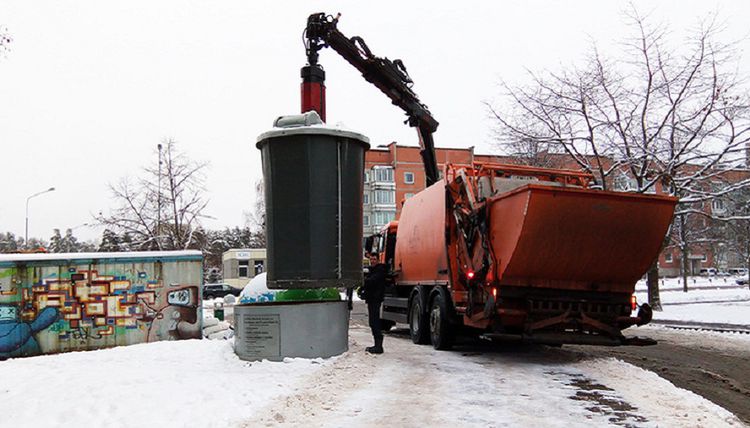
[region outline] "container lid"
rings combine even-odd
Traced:
[[[369,138],[360,133],[337,126],[329,126],[322,122],[317,112],[311,111],[298,115],[280,116],[274,122],[273,129],[258,135],[256,147],[260,148],[261,144],[266,140],[278,137],[294,135],[326,135],[343,137],[357,140],[365,144],[369,150]]]

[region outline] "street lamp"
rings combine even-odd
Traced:
[[[86,222],[73,227],[67,229],[67,230],[74,231],[82,227],[88,227],[93,225],[91,224]]]
[[[55,190],[54,186],[49,188],[49,189],[39,192],[27,197],[26,201],[26,205],[25,228],[25,237],[24,246],[28,249],[28,233],[29,211],[29,200],[35,197]]]

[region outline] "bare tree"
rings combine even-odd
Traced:
[[[255,200],[252,211],[245,213],[246,223],[251,232],[251,248],[266,248],[266,209],[265,198],[264,181],[260,179],[255,182],[254,188],[255,192]]]
[[[670,42],[666,26],[652,26],[632,7],[626,16],[633,29],[633,37],[626,40],[618,59],[606,58],[594,45],[583,66],[538,75],[531,73],[531,85],[516,87],[504,83],[504,107],[487,103],[491,117],[495,119],[498,146],[505,151],[512,151],[514,142],[531,142],[552,147],[564,153],[582,169],[593,174],[604,189],[610,188],[617,174],[625,174],[634,180],[633,192],[653,192],[658,188],[679,197],[680,201],[676,215],[687,226],[687,214],[713,215],[699,207],[704,203],[750,185],[750,179],[744,178],[717,189],[713,184],[737,166],[750,137],[750,112],[747,94],[736,72],[736,58],[732,43],[719,42],[720,29],[714,21],[703,22],[680,44]],[[649,301],[655,309],[660,309],[656,261],[649,274]],[[686,227],[682,227],[676,236],[683,255],[683,282],[687,284],[684,263],[690,248]]]
[[[727,197],[729,220],[723,224],[721,229],[725,233],[727,249],[738,255],[745,268],[750,272],[750,189],[746,188],[732,193]]]
[[[204,196],[204,171],[208,163],[194,162],[176,148],[176,143],[170,139],[163,142],[163,153],[157,164],[144,168],[144,176],[139,178],[125,177],[118,183],[109,187],[118,205],[109,215],[100,214],[95,219],[111,231],[128,234],[132,240],[131,246],[136,249],[149,250],[168,250],[200,248],[203,233],[199,225],[208,202]]]

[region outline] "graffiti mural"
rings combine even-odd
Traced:
[[[0,359],[5,358],[67,351],[97,349],[114,346],[156,341],[200,338],[200,286],[175,283],[165,284],[160,275],[155,275],[154,263],[147,269],[134,269],[133,265],[115,266],[104,272],[79,266],[69,266],[52,268],[0,269]]]
[[[45,308],[30,322],[24,322],[20,320],[17,307],[10,305],[0,305],[0,358],[4,358],[34,355],[41,353],[38,343],[32,335],[45,329],[58,319],[58,309],[50,307]]]

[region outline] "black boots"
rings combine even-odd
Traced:
[[[365,351],[372,354],[381,354],[384,352],[382,347],[383,341],[383,337],[384,336],[380,335],[378,336],[374,336],[374,339],[375,345],[371,347],[366,347]]]

